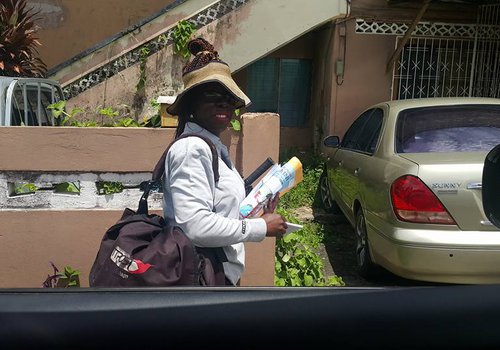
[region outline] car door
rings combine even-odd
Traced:
[[[335,175],[338,195],[341,200],[339,204],[348,212],[352,219],[354,219],[353,207],[354,201],[358,196],[360,185],[360,179],[366,176],[370,176],[370,161],[378,143],[383,117],[383,110],[379,108],[374,108],[366,111],[359,116],[347,131],[334,158],[335,166]]]

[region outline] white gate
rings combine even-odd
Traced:
[[[413,32],[412,37],[405,46],[394,68],[393,83],[393,99],[401,99],[431,97],[473,96],[478,97],[500,97],[500,4],[481,5],[478,10],[478,17],[476,25],[421,24],[419,29]]]

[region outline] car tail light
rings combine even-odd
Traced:
[[[397,217],[402,221],[420,223],[445,224],[456,224],[454,220],[436,196],[418,177],[407,175],[396,179],[391,187],[391,198],[394,211]]]

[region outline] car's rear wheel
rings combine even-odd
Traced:
[[[319,193],[322,205],[325,210],[330,213],[337,214],[341,214],[341,211],[337,204],[332,195],[329,187],[327,173],[326,169],[324,169],[320,177],[319,182]]]
[[[362,276],[366,278],[374,277],[376,273],[376,266],[371,259],[370,250],[367,233],[366,224],[362,208],[359,208],[356,214],[355,232],[356,234],[356,254],[358,273]]]

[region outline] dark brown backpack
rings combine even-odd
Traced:
[[[155,214],[148,214],[148,206],[147,201],[150,191],[161,184],[161,179],[164,173],[166,155],[173,141],[162,155],[153,172],[152,181],[147,182],[137,210],[125,209],[120,220],[106,231],[102,240],[95,260],[89,275],[89,286],[96,287],[197,286],[212,286],[225,285],[225,277],[222,264],[227,259],[222,248],[196,248],[183,231],[160,216]],[[195,134],[186,134],[176,139],[193,136],[202,138],[211,148],[213,161],[212,166],[216,183],[219,179],[218,164],[218,155],[215,147],[209,139]]]

